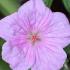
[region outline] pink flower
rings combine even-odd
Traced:
[[[2,52],[2,56],[3,60],[4,60],[8,63],[9,63],[12,70],[29,70],[27,69],[31,68],[31,70],[58,70],[62,67],[64,63],[66,58],[66,54],[63,49],[66,46],[70,43],[70,38],[69,40],[70,34],[70,26],[68,21],[65,15],[59,12],[52,12],[49,8],[45,6],[42,0],[30,0],[21,7],[20,7],[18,11],[11,15],[4,18],[5,19],[0,20],[0,37],[4,38],[6,41],[7,42],[3,45]]]

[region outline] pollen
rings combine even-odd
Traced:
[[[34,42],[38,40],[38,37],[35,35],[33,35],[31,39],[32,41],[33,42]]]
[[[40,36],[39,38],[38,34],[33,34],[35,33],[31,34],[30,34],[27,39],[34,45],[36,42],[40,41]]]

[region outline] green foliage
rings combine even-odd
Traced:
[[[65,48],[63,49],[66,51],[67,57],[66,61],[62,69],[60,70],[70,70],[70,45],[69,45]]]
[[[0,59],[0,70],[11,70],[8,64],[4,62],[4,61]]]
[[[70,13],[70,0],[62,0],[65,7],[68,12]]]
[[[4,45],[5,39],[4,41],[1,37],[0,39],[0,55],[1,53],[3,43]]]
[[[68,64],[69,60],[67,59],[62,69],[60,70],[70,70],[70,67],[69,69]]]
[[[0,10],[5,16],[10,14],[16,11],[19,6],[19,1],[17,0],[0,0]]]
[[[2,46],[5,41],[5,39],[4,41],[1,37],[0,40],[0,46]]]
[[[65,48],[64,49],[68,55],[69,53],[70,55],[70,45],[69,45]]]
[[[53,0],[44,0],[44,3],[47,5],[45,6],[51,7]]]
[[[5,42],[5,39],[4,41],[1,37],[0,40],[0,70],[12,70],[8,67],[10,66],[5,62],[3,61],[1,56],[2,46]]]

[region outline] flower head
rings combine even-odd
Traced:
[[[31,68],[31,70],[58,70],[62,67],[64,63],[66,58],[66,54],[63,50],[63,48],[69,44],[70,42],[70,38],[69,40],[70,35],[69,30],[70,32],[70,26],[68,21],[66,17],[63,13],[57,12],[52,12],[49,8],[45,6],[42,0],[31,0],[27,2],[21,7],[20,7],[18,11],[11,15],[4,18],[5,19],[0,20],[0,37],[4,38],[6,41],[7,42],[3,45],[2,52],[2,56],[3,60],[4,60],[8,63],[9,63],[10,66],[12,70],[29,70],[27,69]]]

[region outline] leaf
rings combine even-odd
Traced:
[[[0,0],[0,10],[5,16],[10,14],[14,12],[18,9],[19,5],[19,1],[17,0]]]
[[[0,59],[0,70],[11,70],[8,64],[4,62],[4,61]]]
[[[67,58],[63,66],[60,70],[70,70],[70,68],[68,66],[69,60]]]
[[[69,45],[65,48],[63,49],[66,51],[67,57],[67,61],[66,64],[68,64],[64,66],[64,70],[66,66],[66,70],[70,70],[70,45]]]
[[[44,3],[47,5],[45,6],[51,7],[53,0],[44,0]]]
[[[4,41],[1,37],[0,40],[0,55],[2,50],[2,45],[4,44],[5,40]]]
[[[68,12],[70,13],[70,0],[62,0],[65,7]]]
[[[69,45],[65,48],[64,49],[68,55],[69,53],[70,55],[70,45]]]
[[[0,70],[11,70],[8,64],[2,60],[1,52],[2,50],[2,46],[5,42],[5,40],[1,38],[0,39]]]
[[[0,46],[2,46],[4,44],[5,40],[1,38],[0,39]]]

